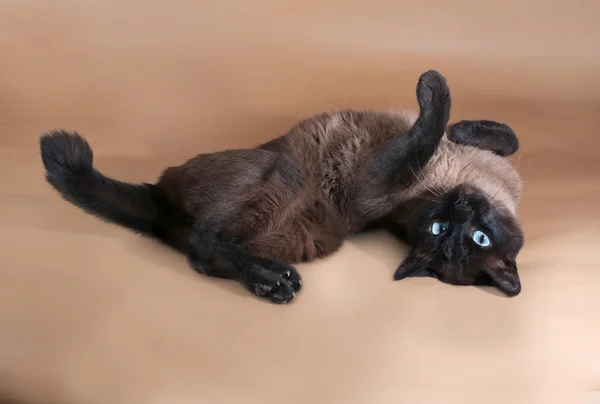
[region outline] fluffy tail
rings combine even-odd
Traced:
[[[62,196],[66,200],[76,205],[85,211],[102,219],[125,227],[137,232],[160,239],[165,239],[165,230],[161,218],[166,201],[161,192],[155,185],[147,184],[134,185],[110,179],[97,171],[93,168],[93,153],[87,141],[76,133],[72,133],[56,130],[43,135],[40,140],[41,155],[46,171],[46,179]]]

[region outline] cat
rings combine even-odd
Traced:
[[[199,155],[180,166],[167,168],[156,184],[129,184],[108,178],[93,168],[93,153],[87,141],[75,132],[53,130],[40,137],[41,153],[47,180],[65,199],[97,217],[159,240],[187,255],[190,266],[202,274],[239,281],[255,294],[276,303],[290,303],[302,286],[302,279],[292,264],[324,257],[336,251],[349,236],[370,228],[387,228],[411,245],[411,251],[393,275],[396,280],[412,276],[430,276],[451,285],[493,285],[509,296],[519,295],[521,287],[515,260],[524,243],[523,233],[515,215],[523,184],[506,157],[518,151],[519,142],[513,130],[507,125],[489,121],[463,121],[449,125],[451,98],[446,79],[434,70],[421,74],[416,89],[419,113],[344,110],[320,114],[300,122],[285,135],[252,149],[239,149]]]

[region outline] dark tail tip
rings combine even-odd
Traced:
[[[93,153],[87,141],[75,132],[71,133],[61,130],[52,130],[43,135],[40,139],[40,147],[42,160],[47,173],[47,177],[50,182],[59,180],[67,175],[83,171],[87,171],[91,170],[93,161]]]

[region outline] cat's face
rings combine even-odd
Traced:
[[[516,219],[508,210],[495,207],[480,190],[466,185],[461,185],[448,192],[442,197],[440,202],[428,204],[418,220],[412,236],[414,247],[394,275],[396,281],[410,276],[431,276],[449,284],[460,285],[494,285],[511,297],[520,293],[521,287],[515,259],[523,244],[523,233]]]

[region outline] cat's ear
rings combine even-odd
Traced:
[[[510,297],[518,295],[521,290],[521,285],[516,264],[514,260],[509,260],[501,266],[496,266],[485,271],[491,280],[494,286],[498,287],[503,292]]]
[[[468,121],[464,120],[452,125],[448,128],[447,135],[448,139],[455,143],[476,147],[485,150],[491,151],[498,155],[505,157],[513,154],[519,149],[519,142],[515,133],[508,125],[496,122],[484,120]]]
[[[396,271],[394,275],[394,280],[401,280],[408,277],[431,277],[436,278],[436,274],[429,270],[428,270],[426,266],[417,259],[415,255],[410,254],[402,263]]]

